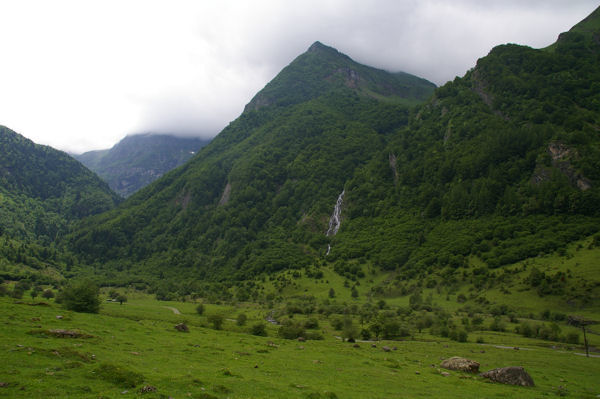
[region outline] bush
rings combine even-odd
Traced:
[[[205,309],[204,310],[204,306],[201,302],[196,308],[196,312],[200,315],[202,315],[203,314]]]
[[[242,313],[241,313],[237,316],[236,323],[239,326],[243,326],[246,324],[247,318],[246,314]]]
[[[43,298],[48,299],[54,298],[55,294],[54,293],[51,289],[47,289],[43,291],[42,296]]]
[[[67,309],[79,312],[94,313],[98,313],[100,306],[99,290],[97,285],[89,280],[80,280],[82,281],[75,282],[64,288],[60,295],[60,301]]]
[[[110,364],[102,364],[96,371],[96,376],[101,379],[123,388],[133,388],[142,383],[144,379],[144,375]]]
[[[251,325],[250,332],[252,335],[261,336],[267,336],[266,325],[265,323],[261,322]]]
[[[295,339],[301,337],[305,337],[306,333],[304,327],[298,323],[288,322],[280,327],[278,331],[278,335],[282,338],[289,339]]]
[[[212,325],[213,323],[213,328],[216,330],[220,330],[224,321],[224,317],[220,314],[213,314],[208,316],[208,320]]]
[[[319,323],[317,319],[313,317],[308,319],[304,322],[304,327],[307,329],[314,329],[319,328]]]

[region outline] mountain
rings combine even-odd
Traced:
[[[597,30],[590,34],[575,31],[562,34],[553,48],[539,50],[513,44],[497,46],[464,76],[439,88],[416,110],[405,106],[422,98],[414,95],[423,80],[410,78],[418,87],[409,91],[405,77],[371,69],[359,70],[349,58],[318,42],[289,65],[246,106],[244,113],[224,130],[190,162],[166,175],[128,200],[123,207],[85,221],[70,238],[72,248],[117,282],[132,276],[156,285],[173,283],[183,292],[200,289],[192,282],[210,280],[230,284],[232,280],[263,278],[282,270],[303,269],[311,272],[325,265],[351,281],[374,269],[390,272],[390,276],[380,282],[373,292],[384,295],[407,291],[403,281],[413,281],[416,287],[443,281],[453,284],[471,268],[484,276],[498,276],[494,269],[566,248],[568,243],[597,234],[600,223],[600,177],[599,96],[600,66]],[[576,291],[565,300],[585,304],[598,295],[596,291]],[[597,12],[585,23],[593,27]],[[501,284],[495,277],[485,284]]]
[[[0,237],[0,264],[6,272],[7,263],[42,269],[57,262],[64,262],[64,254],[58,253],[57,241],[69,231],[74,222],[84,217],[100,213],[115,207],[120,201],[119,197],[100,179],[80,163],[65,153],[46,146],[36,144],[6,127],[0,126]]]
[[[358,169],[383,149],[393,131],[407,123],[410,111],[408,105],[424,99],[433,92],[434,84],[407,74],[394,74],[358,64],[330,47],[315,43],[274,78],[246,107],[242,115],[228,126],[190,161],[132,196],[120,209],[85,221],[72,237],[72,245],[88,262],[101,262],[103,267],[111,268],[111,262],[118,262],[123,267],[138,269],[140,274],[157,273],[214,277],[257,272],[306,264],[316,258],[329,239],[324,235],[332,207],[346,183]]]
[[[186,138],[160,134],[137,134],[126,137],[109,150],[92,151],[73,156],[105,180],[114,191],[125,197],[129,196],[158,178],[170,170],[186,162],[201,148],[207,144],[210,140],[198,138]]]

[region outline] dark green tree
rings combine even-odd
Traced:
[[[81,281],[74,282],[65,287],[60,295],[61,302],[67,309],[79,312],[94,313],[98,313],[100,306],[99,290],[97,285],[90,280],[79,280]]]

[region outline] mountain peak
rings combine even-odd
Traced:
[[[350,89],[358,94],[378,99],[392,99],[411,102],[422,101],[430,95],[435,87],[432,83],[420,78],[406,74],[394,74],[358,63],[336,49],[317,41],[310,46],[306,52],[300,55],[287,66],[252,99],[246,106],[245,111],[256,110],[269,106],[287,106],[310,100],[333,90]]]

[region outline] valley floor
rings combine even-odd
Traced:
[[[207,305],[206,313],[218,311],[225,315],[225,331],[206,328],[206,316],[198,316],[192,303],[161,302],[139,296],[124,304],[104,303],[100,315],[68,312],[52,302],[0,298],[0,328],[2,360],[0,367],[0,397],[23,398],[124,398],[133,397],[156,398],[502,398],[510,397],[535,398],[560,395],[576,398],[596,398],[600,393],[597,377],[600,373],[600,358],[578,356],[583,348],[524,338],[515,334],[484,332],[478,335],[485,344],[455,342],[419,333],[410,340],[352,344],[337,339],[334,332],[323,328],[324,340],[303,342],[276,338],[276,326],[267,325],[267,337],[251,336],[229,319],[236,311],[234,307]],[[481,363],[481,371],[508,366],[524,366],[537,384],[530,388],[495,384],[476,375],[440,369],[441,360],[454,356],[462,356]],[[248,308],[249,322],[265,316],[259,310]],[[189,332],[179,332],[173,327],[182,321],[188,325]],[[68,338],[69,332],[81,333],[80,337]],[[170,307],[180,310],[181,314],[175,314]]]

